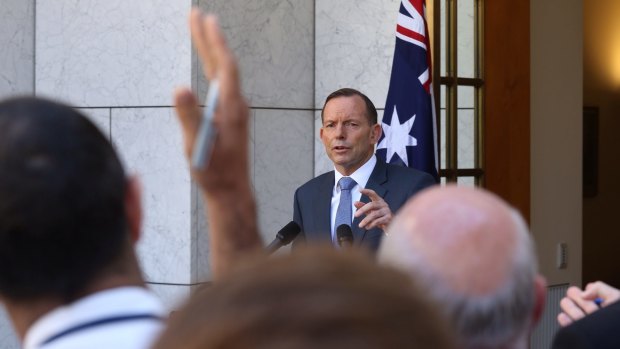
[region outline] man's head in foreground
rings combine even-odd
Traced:
[[[342,253],[329,248],[323,249],[299,249],[295,254],[267,259],[252,260],[213,284],[188,303],[171,322],[155,349],[182,348],[268,348],[272,349],[349,348],[371,349],[388,348],[451,348],[452,336],[446,324],[436,308],[406,275],[387,267],[377,265],[369,256],[356,253]]]
[[[117,155],[109,142],[94,125],[74,109],[49,101],[33,98],[18,98],[0,102],[0,297],[11,313],[12,305],[24,305],[46,301],[51,305],[68,303],[85,295],[97,288],[110,286],[102,281],[111,275],[117,281],[137,283],[141,282],[132,246],[138,235],[140,220],[139,194],[133,181],[127,179]]]
[[[483,190],[450,186],[430,189],[421,193],[407,203],[395,217],[382,244],[379,255],[381,261],[399,268],[408,273],[426,287],[429,294],[441,303],[441,308],[452,322],[459,336],[459,346],[465,348],[527,348],[530,332],[540,315],[544,302],[545,282],[537,273],[537,263],[533,245],[525,222],[518,212],[513,209],[497,196]]]

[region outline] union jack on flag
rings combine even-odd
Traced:
[[[434,103],[432,91],[430,44],[427,23],[425,19],[425,0],[401,0],[396,30],[396,42],[389,88],[382,123],[383,132],[377,148],[377,155],[389,163],[398,164],[414,168],[432,174],[438,182],[438,173],[437,132]]]

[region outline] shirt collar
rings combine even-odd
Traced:
[[[58,307],[39,318],[28,330],[24,339],[24,348],[36,348],[44,341],[57,333],[75,325],[104,317],[135,312],[151,313],[158,316],[165,317],[165,311],[158,298],[144,287],[120,287],[99,292],[80,299],[70,304]]]
[[[348,177],[352,178],[357,184],[361,188],[365,188],[371,174],[377,162],[376,158],[373,154],[370,159]],[[344,176],[338,170],[334,168],[335,177],[334,192],[340,192],[340,189],[338,185],[339,180]]]

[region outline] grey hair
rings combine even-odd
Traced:
[[[532,315],[536,300],[535,281],[537,273],[537,261],[533,243],[525,221],[516,210],[512,210],[512,218],[517,235],[516,244],[509,273],[506,277],[504,284],[494,294],[486,296],[476,296],[461,294],[453,290],[442,276],[419,254],[411,250],[411,244],[401,240],[410,238],[410,234],[396,231],[385,240],[378,258],[383,262],[403,269],[423,285],[431,297],[441,305],[441,309],[452,324],[459,337],[460,348],[502,348],[527,347],[527,334],[533,320]]]

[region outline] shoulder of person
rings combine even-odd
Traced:
[[[415,178],[420,181],[429,182],[435,183],[434,178],[429,174],[425,172],[415,169],[408,167],[397,165],[389,164],[385,164],[387,168],[387,172],[391,175],[406,178]]]
[[[311,179],[296,189],[296,193],[315,192],[320,185],[327,181],[334,179],[334,171],[330,171],[325,173]]]

